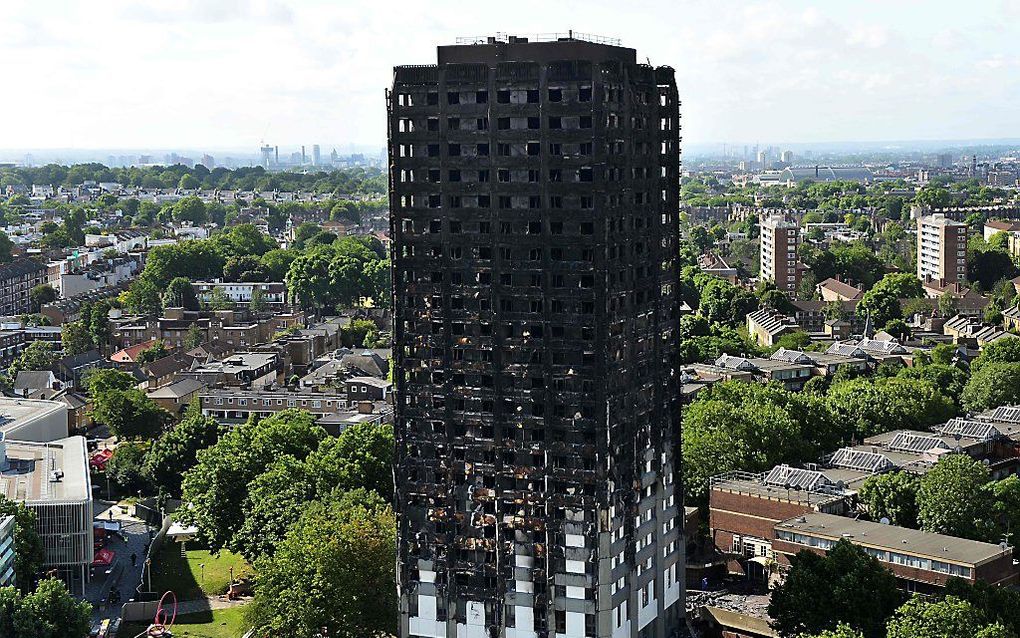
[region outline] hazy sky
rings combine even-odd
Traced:
[[[802,142],[1020,137],[1020,1],[879,0],[829,1],[638,0],[569,2],[556,0],[419,0],[415,2],[279,0],[110,0],[70,2],[51,0],[4,0],[0,22],[0,148],[134,148],[255,149],[262,138],[289,150],[295,145],[319,143],[325,148],[350,142],[383,146],[385,133],[383,93],[394,65],[435,63],[435,44],[453,42],[456,36],[576,30],[616,37],[653,63],[674,66],[681,92],[685,142]]]

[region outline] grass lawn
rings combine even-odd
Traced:
[[[244,607],[240,606],[231,608],[178,616],[172,630],[174,638],[241,638],[248,628],[243,621]],[[149,624],[133,623],[123,623],[118,632],[118,638],[133,638],[147,629]]]
[[[179,543],[168,542],[161,548],[152,565],[152,589],[159,594],[169,590],[175,593],[179,601],[192,600],[225,593],[229,583],[231,566],[235,579],[245,575],[252,575],[252,569],[241,557],[223,549],[218,555],[213,555],[207,550],[198,549],[188,550],[186,558],[182,557]]]

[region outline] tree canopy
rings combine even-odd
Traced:
[[[841,623],[861,632],[865,638],[882,638],[885,633],[885,621],[901,603],[903,597],[897,588],[895,576],[861,548],[844,539],[836,543],[824,557],[807,550],[802,551],[791,559],[791,567],[783,584],[773,591],[768,609],[774,627],[782,636],[794,636],[804,633],[835,630]]]
[[[258,638],[265,638],[284,634],[297,638],[316,638],[325,626],[331,637],[343,638],[379,637],[396,633],[397,603],[394,567],[396,556],[396,521],[391,508],[374,493],[360,490],[309,504],[271,558],[262,559],[256,565],[259,575],[259,584],[248,615]]]
[[[704,502],[709,478],[713,475],[731,470],[758,472],[767,470],[780,463],[797,464],[817,458],[820,454],[833,448],[841,439],[841,434],[821,400],[812,395],[790,393],[775,384],[724,382],[715,385],[699,394],[698,398],[684,411],[682,444],[684,460],[684,484],[690,502]]]

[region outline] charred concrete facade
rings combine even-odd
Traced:
[[[388,97],[397,450],[398,576],[401,598],[400,636],[437,638],[668,637],[683,623],[684,552],[679,451],[680,392],[677,336],[679,104],[672,68],[637,64],[635,50],[572,36],[555,42],[529,42],[514,38],[438,48],[438,65],[397,67]]]

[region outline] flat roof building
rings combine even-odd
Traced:
[[[781,214],[762,216],[760,223],[760,277],[762,281],[772,281],[781,290],[788,293],[796,293],[801,277],[801,268],[798,258],[798,248],[800,241],[798,225]]]
[[[669,636],[684,624],[684,548],[678,441],[680,416],[678,293],[680,121],[674,69],[637,63],[637,51],[570,32],[542,42],[515,36],[473,39],[438,49],[438,65],[396,66],[389,98],[390,234],[392,238],[396,479],[401,638]]]
[[[963,281],[967,274],[967,263],[966,256],[968,227],[966,223],[951,220],[941,213],[917,218],[917,277],[923,281],[927,279],[942,280],[946,282],[954,282]]]
[[[44,442],[57,440],[68,436],[67,405],[61,402],[33,399],[0,397],[0,432],[9,440]]]
[[[86,441],[84,437],[76,436],[45,443],[7,440],[0,437],[0,494],[8,499],[23,503],[37,515],[36,527],[44,547],[43,569],[54,570],[68,583],[70,591],[83,593],[88,577],[88,571],[94,557],[92,492],[88,464]]]
[[[926,592],[944,586],[949,577],[958,577],[973,583],[979,581],[995,585],[1016,584],[1018,575],[1011,547],[987,543],[874,522],[811,511],[775,525],[772,547],[776,560],[782,565],[789,565],[789,558],[803,550],[824,554],[843,538],[859,546],[890,570],[907,590]]]

